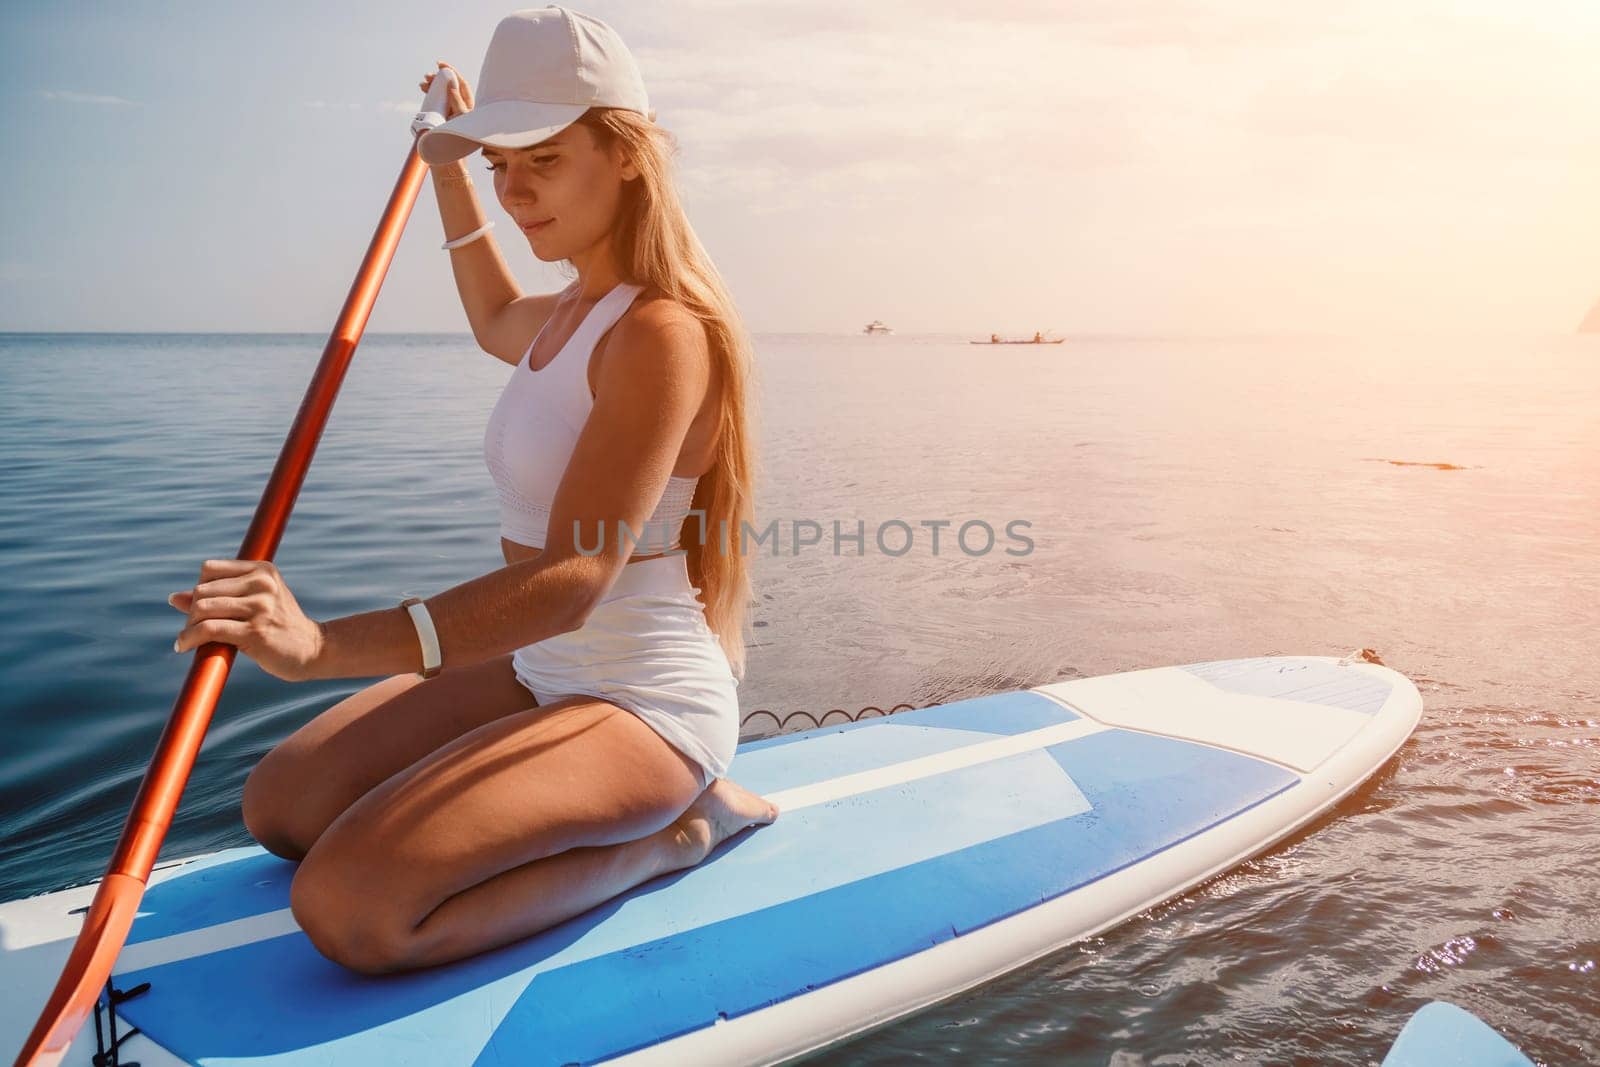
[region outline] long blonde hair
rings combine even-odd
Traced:
[[[750,395],[755,379],[753,347],[736,308],[714,264],[694,232],[680,202],[670,167],[677,143],[670,133],[639,113],[620,108],[592,108],[576,121],[590,130],[601,150],[618,144],[639,171],[639,178],[626,183],[612,238],[619,274],[626,283],[653,287],[700,319],[708,336],[712,357],[721,371],[720,410],[715,461],[698,483],[691,507],[704,516],[689,515],[680,531],[691,582],[700,588],[708,625],[718,636],[736,678],[744,678],[747,624],[753,589],[743,549],[742,529],[753,524],[753,495],[757,472]]]

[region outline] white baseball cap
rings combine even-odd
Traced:
[[[625,108],[649,117],[648,100],[635,60],[616,32],[600,19],[556,5],[513,12],[498,22],[480,69],[473,108],[419,135],[416,151],[426,164],[437,165],[460,159],[485,145],[503,148],[524,148],[553,136],[593,107]]]

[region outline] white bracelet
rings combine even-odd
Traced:
[[[491,220],[487,222],[477,229],[463,236],[444,242],[440,247],[445,250],[451,250],[466,244],[485,234],[494,227],[495,223]]]
[[[442,656],[435,629],[426,607],[422,600],[416,597],[410,597],[401,602],[400,606],[407,610],[417,631],[422,650],[423,670],[419,673],[424,679],[434,677],[441,670]]]

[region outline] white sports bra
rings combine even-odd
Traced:
[[[501,537],[539,549],[545,546],[551,503],[593,402],[587,379],[588,364],[596,343],[620,318],[644,287],[621,283],[594,304],[562,349],[544,366],[536,371],[529,366],[530,352],[544,332],[543,328],[524,352],[489,417],[484,440],[485,461],[498,493]],[[677,537],[690,508],[699,479],[671,476],[653,513],[638,537],[635,552],[650,555],[664,551],[663,546],[679,547]],[[606,523],[605,538],[628,537],[618,520]]]

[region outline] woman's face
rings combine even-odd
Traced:
[[[494,172],[494,189],[501,204],[524,232],[536,256],[544,262],[578,258],[608,235],[616,217],[624,182],[638,177],[638,170],[617,151],[603,151],[588,128],[575,122],[550,138],[523,149],[507,149],[484,146],[482,153]]]

